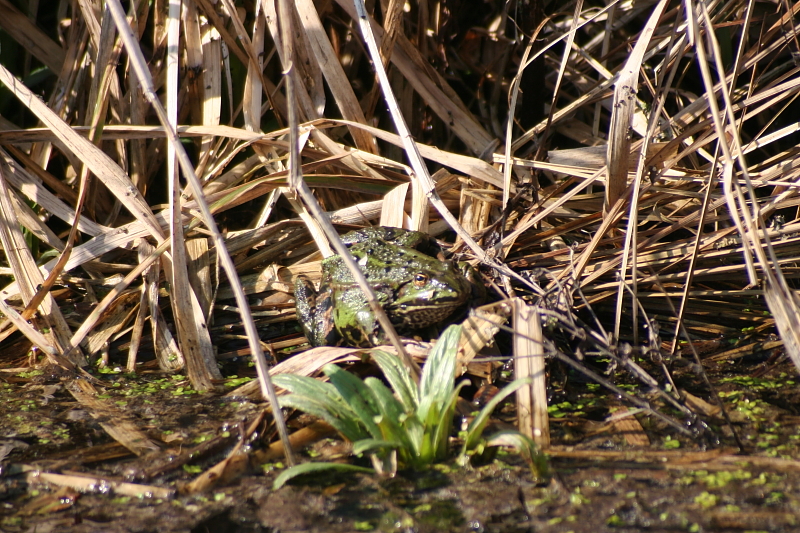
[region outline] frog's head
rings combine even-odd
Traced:
[[[434,269],[416,268],[406,281],[398,286],[395,293],[395,298],[391,305],[392,312],[396,317],[401,317],[404,325],[412,329],[421,328],[434,324],[443,320],[465,303],[470,293],[469,283],[450,261],[437,262],[441,268]]]

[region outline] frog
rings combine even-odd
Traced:
[[[422,232],[382,226],[353,231],[341,237],[361,269],[392,324],[402,333],[418,330],[441,323],[465,307],[474,291],[474,271],[467,265],[446,260],[436,240]],[[322,278],[318,291],[306,276],[297,276],[294,289],[298,320],[311,346],[341,346],[367,347],[385,343],[386,337],[366,299],[340,255],[334,255],[322,260]]]

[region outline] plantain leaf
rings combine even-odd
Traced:
[[[333,427],[347,439],[353,442],[370,436],[354,412],[348,416],[343,416],[333,408],[329,402],[297,394],[291,394],[278,398],[282,407],[288,407],[297,409],[322,419]]]
[[[386,386],[378,379],[370,377],[365,379],[365,384],[371,389],[379,403],[382,415],[378,424],[382,432],[383,438],[400,443],[400,459],[404,462],[409,454],[413,457],[417,455],[417,450],[403,424],[408,417],[404,410],[403,406]]]
[[[273,384],[294,393],[284,397],[287,401],[281,400],[281,405],[306,411],[305,406],[316,410],[308,413],[324,419],[349,440],[353,441],[364,437],[368,435],[357,414],[345,401],[333,385],[313,378],[288,374],[280,374],[273,377]]]
[[[438,418],[444,406],[448,404],[454,387],[457,348],[461,333],[461,326],[453,325],[448,327],[431,350],[421,375],[419,389],[419,417],[427,427],[428,421]],[[436,413],[428,413],[432,408]]]
[[[358,442],[353,443],[353,454],[358,455],[365,453],[377,453],[400,448],[402,446],[399,442],[387,440],[375,439],[368,439],[359,440]]]
[[[381,369],[386,379],[408,413],[414,412],[418,406],[418,387],[411,378],[407,370],[398,357],[383,350],[375,350],[370,353],[372,357]]]
[[[383,437],[375,418],[381,415],[379,404],[373,393],[364,383],[361,379],[333,364],[329,364],[323,367],[323,372],[328,376],[332,384],[347,404],[357,415],[361,423],[365,426],[372,437],[378,439]]]
[[[279,374],[271,377],[273,382],[277,387],[286,389],[290,392],[315,398],[323,397],[332,401],[343,402],[342,397],[333,385],[310,377],[294,375],[295,374]]]

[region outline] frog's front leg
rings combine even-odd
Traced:
[[[340,337],[334,325],[333,314],[333,304],[330,292],[324,284],[320,287],[320,292],[316,291],[311,281],[305,276],[298,276],[295,281],[294,289],[297,317],[307,339],[312,346],[335,346],[338,342]]]

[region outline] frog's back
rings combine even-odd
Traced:
[[[442,260],[442,251],[435,239],[429,235],[421,232],[392,227],[377,226],[351,231],[341,237],[344,244],[349,247],[364,243],[382,243],[395,246],[414,249],[425,255]]]

